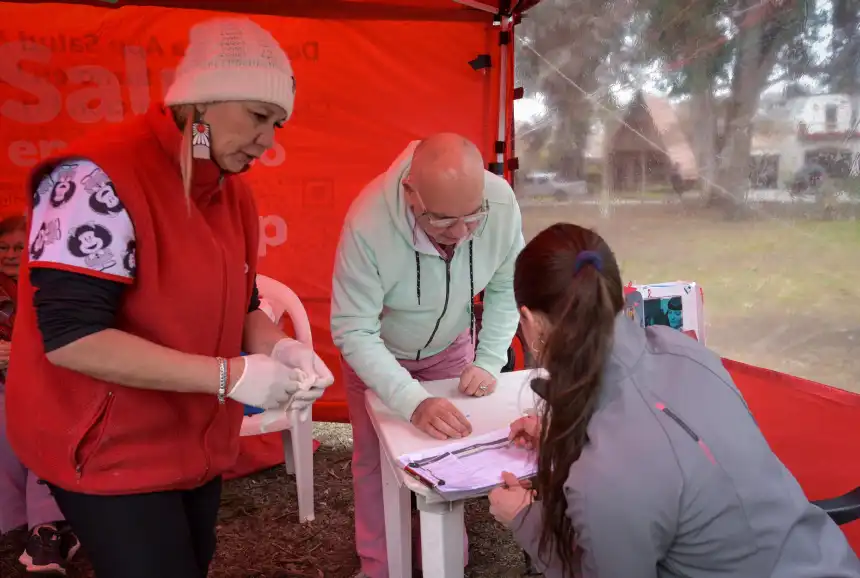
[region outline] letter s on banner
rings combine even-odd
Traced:
[[[50,49],[34,43],[25,52],[23,43],[15,41],[0,45],[0,81],[35,96],[36,103],[27,103],[11,99],[0,103],[0,117],[26,124],[41,124],[53,121],[61,112],[63,103],[61,93],[48,81],[23,70],[21,66],[24,61],[28,60],[42,64],[49,64],[52,56]]]
[[[287,225],[285,220],[281,217],[277,215],[259,216],[259,237],[258,256],[263,257],[267,255],[267,246],[279,246],[285,243],[287,239]]]

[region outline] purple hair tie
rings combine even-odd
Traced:
[[[574,266],[574,272],[575,276],[585,265],[591,265],[599,272],[601,272],[603,263],[600,254],[595,251],[587,250],[579,252],[576,258]]]

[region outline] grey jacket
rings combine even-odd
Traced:
[[[810,504],[799,484],[771,450],[718,356],[684,334],[666,327],[641,328],[622,316],[616,320],[614,345],[595,413],[588,426],[589,442],[570,471],[566,484],[567,513],[577,536],[582,578],[860,578],[860,562],[839,527],[820,509]],[[563,578],[553,555],[539,559],[537,549],[541,512],[538,504],[522,512],[513,523],[514,537],[550,578]]]

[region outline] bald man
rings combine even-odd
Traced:
[[[352,468],[354,484],[357,547],[364,577],[388,578],[378,439],[366,411],[364,397],[367,388],[373,389],[390,409],[428,435],[438,439],[461,438],[471,434],[470,422],[449,401],[431,396],[419,382],[458,377],[461,393],[478,397],[492,394],[519,321],[512,285],[515,260],[524,243],[519,209],[512,189],[504,179],[484,170],[482,155],[473,143],[456,134],[439,134],[409,145],[387,170],[370,183],[352,205],[346,219],[337,252],[333,282],[331,324],[334,341],[342,353],[344,377],[354,441]],[[472,299],[484,290],[481,330],[476,334]]]

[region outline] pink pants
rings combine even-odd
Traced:
[[[64,519],[48,487],[39,483],[38,478],[19,461],[8,442],[6,435],[5,402],[4,388],[0,387],[0,535],[26,523],[30,529],[42,524],[55,523]]]
[[[355,530],[356,549],[361,561],[362,570],[369,578],[389,578],[383,505],[383,493],[379,441],[365,406],[365,393],[367,387],[347,363],[342,362],[342,373],[345,383],[349,413],[353,431],[353,443],[352,468],[354,492]],[[443,352],[419,361],[409,360],[398,360],[418,381],[429,381],[459,377],[462,372],[474,360],[474,351],[468,330],[462,334]],[[420,569],[420,548],[413,547],[414,566]],[[413,544],[418,544],[418,525],[413,525]],[[465,559],[468,564],[468,539],[464,543]]]

